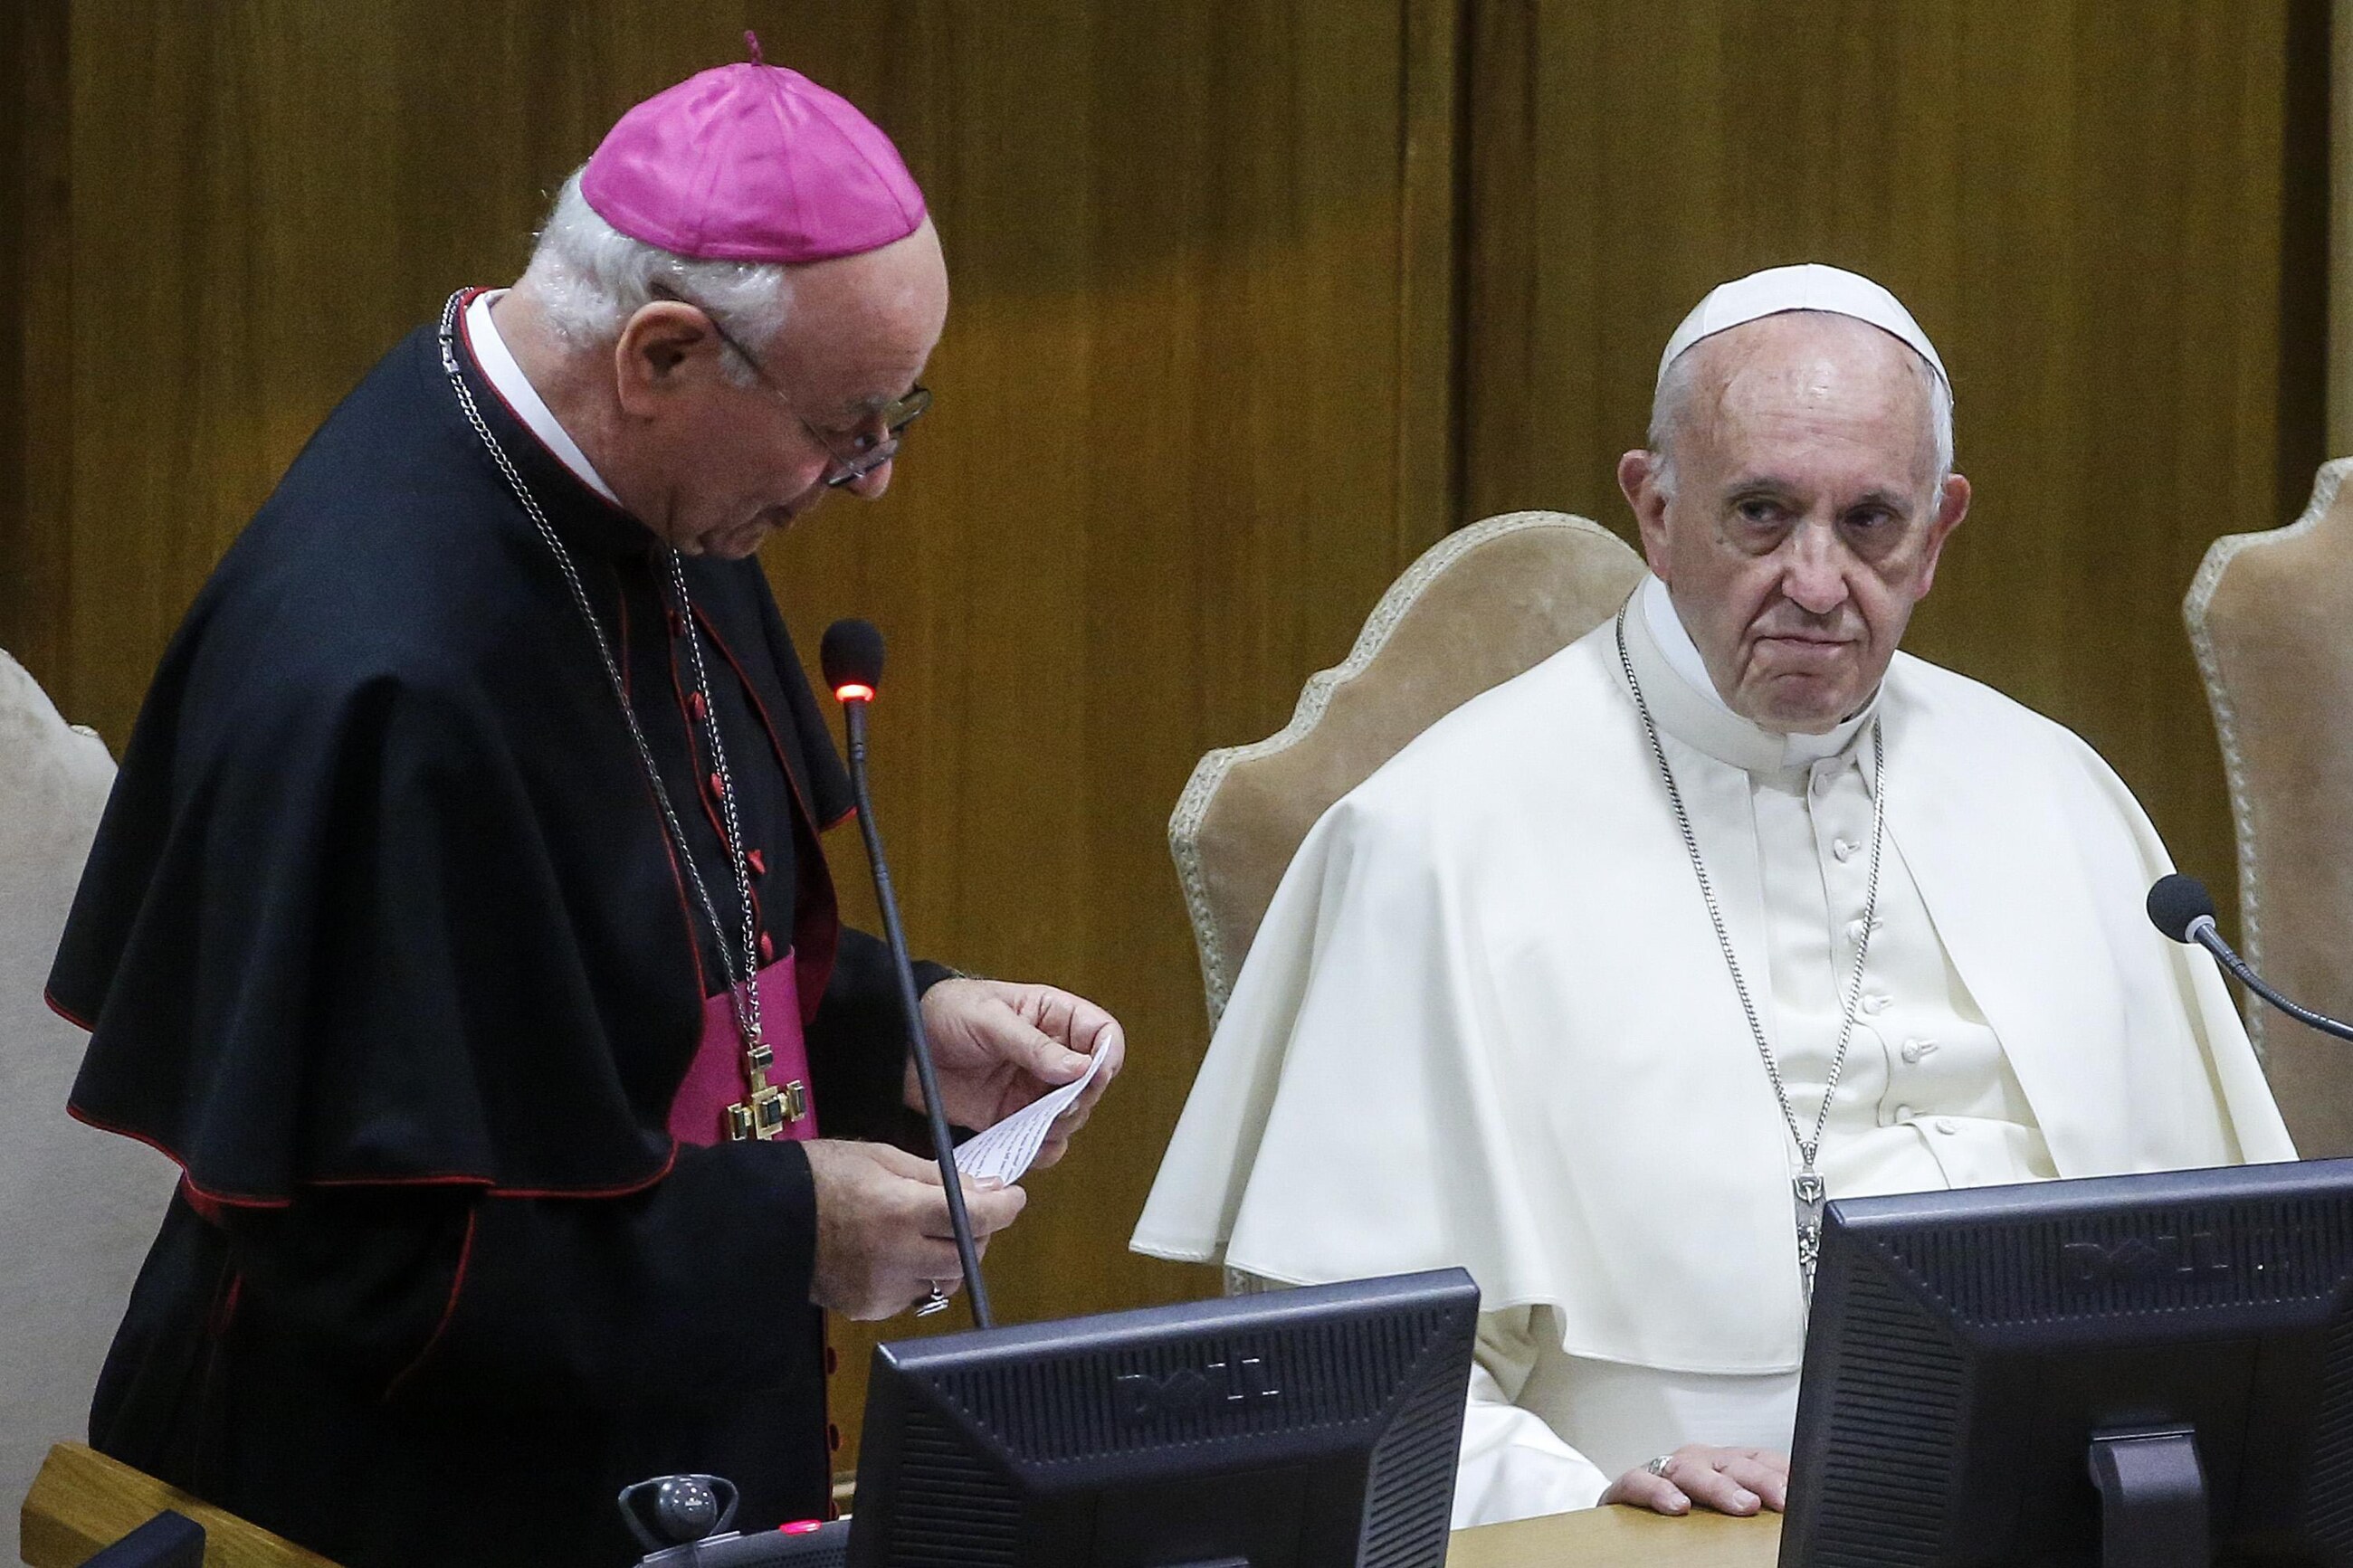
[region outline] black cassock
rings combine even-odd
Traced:
[[[135,727],[50,979],[53,1005],[93,1031],[72,1110],[167,1152],[185,1170],[95,1394],[90,1436],[100,1448],[347,1564],[616,1564],[637,1556],[612,1502],[621,1485],[662,1471],[712,1471],[740,1484],[749,1527],[824,1514],[829,1476],[821,1315],[808,1303],[816,1225],[807,1158],[789,1142],[679,1145],[664,1126],[723,972],[595,648],[554,561],[464,418],[429,328],[397,345],[319,430],[206,585],[166,653]],[[847,780],[757,563],[690,560],[685,570],[771,951],[792,951],[806,1007],[814,1108],[828,1137],[899,1135],[904,1058],[885,950],[839,923],[816,834],[849,812]],[[742,941],[704,743],[691,715],[690,627],[650,532],[575,479],[505,406],[460,348],[477,404],[574,555],[721,918]]]

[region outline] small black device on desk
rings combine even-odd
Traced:
[[[799,1521],[746,1534],[730,1530],[738,1501],[737,1489],[729,1480],[711,1475],[687,1474],[654,1478],[622,1489],[617,1501],[631,1531],[649,1551],[638,1568],[751,1568],[790,1563],[797,1568],[839,1568],[844,1562],[849,1521]]]
[[[2335,1160],[2088,1179],[1832,1202],[1828,1209],[1799,1405],[1782,1568],[1889,1568],[2027,1564],[2036,1568],[2211,1568],[2211,1564],[2353,1565],[2353,1161]]]

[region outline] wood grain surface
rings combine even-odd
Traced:
[[[1608,1507],[1458,1531],[1451,1538],[1446,1568],[1771,1568],[1778,1561],[1781,1520],[1778,1514],[1736,1519],[1702,1510],[1683,1518],[1668,1518],[1629,1507]]]
[[[205,1568],[335,1568],[330,1562],[77,1442],[53,1447],[20,1510],[21,1559],[30,1568],[73,1568],[167,1510],[177,1511],[205,1528]]]

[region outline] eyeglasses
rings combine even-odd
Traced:
[[[756,379],[777,397],[807,433],[827,454],[830,462],[821,480],[826,487],[837,489],[851,485],[895,458],[905,430],[930,407],[932,392],[918,383],[902,396],[875,410],[854,438],[854,451],[845,456],[822,431],[803,417],[784,388],[776,383],[756,358],[726,330],[709,308],[658,282],[650,289],[659,297],[691,307],[702,314],[722,343],[749,368]],[[876,435],[873,425],[880,423],[881,434]]]
[[[849,486],[896,458],[903,433],[929,408],[933,394],[918,383],[902,396],[877,409],[875,418],[854,437],[855,453],[844,457],[822,433],[794,411],[806,431],[824,447],[832,461],[822,480],[828,489]],[[879,422],[882,434],[877,437],[871,426]]]

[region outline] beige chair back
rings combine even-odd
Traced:
[[[96,734],[69,726],[23,667],[0,651],[0,1493],[11,1506],[24,1497],[52,1443],[86,1432],[90,1394],[133,1279],[161,1218],[175,1173],[165,1159],[130,1141],[71,1121],[64,1109],[86,1037],[44,1005],[46,978],[115,768]]]
[[[2185,601],[2185,617],[2212,710],[2229,780],[2239,859],[2242,951],[2260,973],[2306,1005],[2342,1017],[2353,1010],[2353,487],[2343,486],[2353,459],[2338,459],[2321,468],[2310,505],[2299,520],[2283,530],[2221,538],[2211,548]],[[2331,1040],[2249,998],[2248,1024],[2299,1152],[2307,1157],[2353,1154],[2353,1047]]]
[[[1378,601],[1345,661],[1308,679],[1288,726],[1267,741],[1210,752],[1198,764],[1170,821],[1170,840],[1198,945],[1213,1029],[1272,894],[1300,844],[1322,814],[1430,724],[1474,695],[1524,672],[1611,616],[1641,576],[1642,561],[1627,544],[1590,520],[1555,512],[1525,511],[1491,518],[1451,533],[1418,559]]]

